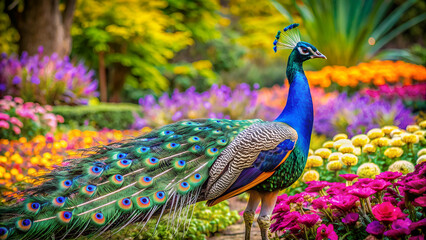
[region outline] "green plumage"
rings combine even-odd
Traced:
[[[7,208],[0,209],[1,226],[7,229],[7,239],[42,239],[51,237],[60,238],[64,237],[73,238],[79,235],[96,234],[134,222],[147,220],[154,214],[161,212],[166,208],[181,208],[197,201],[202,186],[208,178],[208,170],[220,154],[239,133],[252,124],[262,120],[249,120],[241,121],[206,119],[205,120],[183,121],[168,125],[137,138],[89,149],[82,158],[69,160],[61,167],[44,176],[42,185],[23,192],[28,196],[23,203]]]

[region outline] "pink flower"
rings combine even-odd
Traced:
[[[387,228],[378,221],[374,221],[368,224],[366,229],[367,233],[374,235],[379,235],[383,234],[386,229]]]
[[[275,222],[275,223],[271,225],[271,228],[272,232],[279,230],[287,229],[294,226],[295,225],[297,225],[298,220],[300,217],[301,216],[299,212],[295,211],[285,215],[285,218],[280,219]]]
[[[372,181],[369,185],[370,188],[378,192],[382,191],[387,188],[387,187],[391,185],[391,183],[381,179],[376,179]]]
[[[398,172],[394,172],[386,171],[387,172],[383,172],[376,176],[376,179],[381,179],[387,181],[391,181],[396,179],[402,176],[402,173]]]
[[[354,183],[354,185],[353,186],[361,188],[363,187],[367,187],[369,183],[373,181],[373,179],[367,178],[361,178],[363,179],[358,179],[358,181]]]
[[[10,126],[8,122],[1,120],[0,123],[0,128],[2,128],[9,129]]]
[[[376,191],[368,187],[360,188],[355,187],[351,189],[350,188],[349,193],[360,198],[367,198],[373,194],[377,192]]]
[[[10,122],[15,125],[19,126],[21,128],[23,127],[23,123],[18,119],[16,117],[12,117],[11,119],[10,117]]]
[[[54,137],[52,133],[47,133],[46,136],[46,142],[49,143],[53,143],[54,139]]]
[[[359,177],[358,175],[354,174],[340,174],[339,176],[343,178],[347,181],[353,181],[354,179]]]
[[[15,134],[19,135],[21,133],[21,129],[17,126],[13,126],[13,128],[12,128],[15,133]]]
[[[8,114],[4,113],[0,113],[0,120],[5,120],[5,121],[9,120],[10,116]]]
[[[355,207],[355,203],[359,200],[358,197],[351,195],[338,195],[330,199],[330,203],[333,205],[331,207],[334,209],[338,209],[342,211],[348,211]]]
[[[347,225],[351,225],[355,224],[358,220],[359,218],[359,214],[357,213],[350,213],[346,215],[342,220],[342,222],[346,224]]]
[[[59,123],[64,123],[64,118],[60,115],[56,115],[56,118]]]
[[[326,190],[327,194],[329,194],[330,196],[341,195],[339,194],[344,194],[346,190],[346,184],[344,183],[336,182],[332,182],[334,183],[330,183],[330,188]]]
[[[315,240],[338,240],[338,236],[337,235],[334,231],[334,226],[331,224],[330,223],[327,227],[325,224],[322,224],[317,230],[317,234]]]
[[[307,182],[308,186],[305,190],[305,192],[318,192],[324,188],[325,187],[330,185],[330,183],[326,181],[310,181],[312,182]]]
[[[413,205],[417,206],[426,207],[426,196],[420,196],[422,197],[418,197],[414,200]]]
[[[14,101],[19,104],[23,104],[24,102],[22,98],[16,97],[15,96]]]
[[[308,228],[310,228],[314,226],[317,222],[321,221],[321,218],[316,214],[303,214],[299,219],[299,223],[306,226]]]
[[[377,220],[381,221],[392,222],[394,221],[403,214],[399,208],[395,207],[390,203],[388,202],[383,202],[385,203],[375,205],[372,210],[373,214]]]
[[[419,235],[417,236],[412,236],[408,239],[411,240],[425,240],[425,239],[423,235]]]

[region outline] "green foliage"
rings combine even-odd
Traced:
[[[426,19],[426,12],[412,18],[399,26],[395,24],[417,0],[406,1],[391,12],[389,12],[392,2],[383,0],[375,1],[364,1],[352,0],[348,1],[314,0],[304,0],[303,3],[297,1],[293,1],[291,6],[295,8],[302,19],[304,35],[307,41],[313,42],[318,49],[327,56],[328,60],[324,64],[352,66],[373,56],[386,44],[404,31]],[[293,20],[290,14],[275,0],[271,0],[274,5],[284,16],[292,22]]]
[[[95,106],[57,106],[53,108],[53,112],[63,116],[65,120],[65,124],[70,126],[72,128],[80,128],[88,125],[98,129],[108,128],[109,129],[128,129],[134,120],[134,114],[140,113],[140,109],[137,105],[129,104],[110,104],[103,103]]]
[[[16,29],[14,29],[11,25],[9,17],[4,11],[5,6],[5,2],[0,2],[0,53],[5,53],[10,54],[18,51],[18,47],[17,43],[19,39],[19,35]]]
[[[165,239],[169,240],[178,239],[190,239],[192,240],[205,239],[213,233],[224,230],[230,225],[234,224],[240,217],[237,211],[230,211],[227,200],[220,203],[212,207],[207,207],[204,202],[197,203],[192,216],[191,222],[186,229],[185,235],[183,235],[184,229],[182,224],[185,220],[188,221],[191,213],[187,216],[183,216],[174,220],[181,223],[177,233],[175,233],[175,229],[168,228],[168,219],[169,215],[164,216],[155,230],[155,226],[157,222],[155,219],[147,223],[147,224],[142,230],[141,225],[133,224],[125,228],[116,234],[112,235],[108,232],[94,239],[109,239],[113,240],[130,239],[140,239],[161,240]],[[87,239],[85,238],[80,238],[80,240]]]

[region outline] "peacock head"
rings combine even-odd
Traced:
[[[317,58],[322,58],[327,59],[322,53],[318,51],[316,47],[309,43],[300,40],[300,34],[297,28],[300,24],[294,23],[283,29],[283,31],[278,31],[278,32],[273,43],[274,47],[273,48],[275,52],[282,49],[292,49],[293,61],[298,62],[303,62],[310,59]]]

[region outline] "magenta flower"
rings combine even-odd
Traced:
[[[370,183],[371,181],[372,183],[373,179],[367,178],[361,178],[363,179],[358,179],[358,181],[354,183],[354,185],[352,186],[363,188],[363,187],[367,187]]]
[[[349,193],[360,198],[367,198],[373,194],[377,192],[369,187],[361,188],[354,187],[349,190]]]
[[[331,224],[330,223],[327,227],[325,224],[322,224],[317,230],[317,234],[315,240],[338,240],[338,237],[334,230],[334,226]]]
[[[355,207],[356,201],[360,200],[358,198],[358,197],[351,195],[338,195],[330,199],[330,203],[333,205],[331,207],[334,209],[338,209],[342,211],[348,211]]]
[[[0,120],[5,120],[5,121],[9,120],[10,116],[8,114],[4,113],[0,113]]]
[[[372,189],[378,192],[382,191],[387,188],[387,187],[391,185],[391,183],[381,179],[376,179],[372,181],[368,186]]]
[[[409,228],[412,222],[411,221],[409,218],[404,219],[406,220],[398,219],[392,223],[392,229],[385,232],[384,235],[391,238],[396,239],[400,238],[401,236],[410,234],[410,232],[411,232]]]
[[[412,223],[409,227],[411,232],[412,231],[413,231],[417,229],[422,229],[426,228],[426,218],[422,219],[417,222]]]
[[[325,197],[321,197],[312,201],[312,207],[315,209],[323,209],[327,208],[328,199],[325,198]]]
[[[340,174],[339,176],[343,178],[347,181],[353,181],[354,179],[359,177],[358,175],[354,174]]]
[[[0,128],[10,129],[9,128],[10,126],[8,122],[2,120],[1,122],[0,120]]]
[[[326,181],[310,181],[312,182],[307,182],[308,186],[305,190],[305,192],[318,192],[324,188],[325,187],[330,185],[330,183]]]
[[[23,123],[18,119],[16,117],[12,117],[11,119],[10,117],[10,122],[15,125],[16,125],[21,128],[23,127]]]
[[[345,183],[335,182],[334,183],[330,183],[330,188],[326,190],[326,193],[330,195],[330,196],[334,196],[342,194],[344,194],[346,190],[346,185]]]
[[[396,179],[402,176],[402,173],[398,172],[394,172],[386,171],[387,172],[383,172],[376,176],[376,179],[381,179],[387,181],[391,181]]]
[[[299,223],[309,228],[313,227],[317,222],[321,221],[321,218],[316,214],[303,214],[299,219]]]
[[[414,200],[413,205],[417,206],[426,207],[426,196],[421,196],[423,197],[418,197]]]
[[[367,226],[366,230],[369,234],[376,235],[376,236],[379,235],[383,234],[386,229],[387,228],[378,221],[374,221],[370,223]]]
[[[377,220],[382,221],[388,222],[392,222],[399,218],[403,216],[403,214],[400,209],[394,206],[391,203],[387,202],[383,202],[385,203],[375,205],[372,210],[374,216]]]
[[[19,127],[15,126],[13,126],[12,129],[15,133],[15,134],[19,135],[21,133],[21,129]]]
[[[358,220],[359,218],[359,214],[357,213],[350,213],[346,215],[342,220],[342,222],[346,224],[347,225],[351,225],[355,224]]]
[[[415,179],[417,180],[408,181],[405,183],[404,190],[408,190],[409,193],[417,195],[420,195],[426,192],[426,179]]]
[[[301,216],[299,212],[295,211],[294,211],[286,215],[285,216],[285,217],[276,221],[276,222],[271,225],[271,228],[272,232],[279,230],[287,229],[296,225],[298,221]]]

